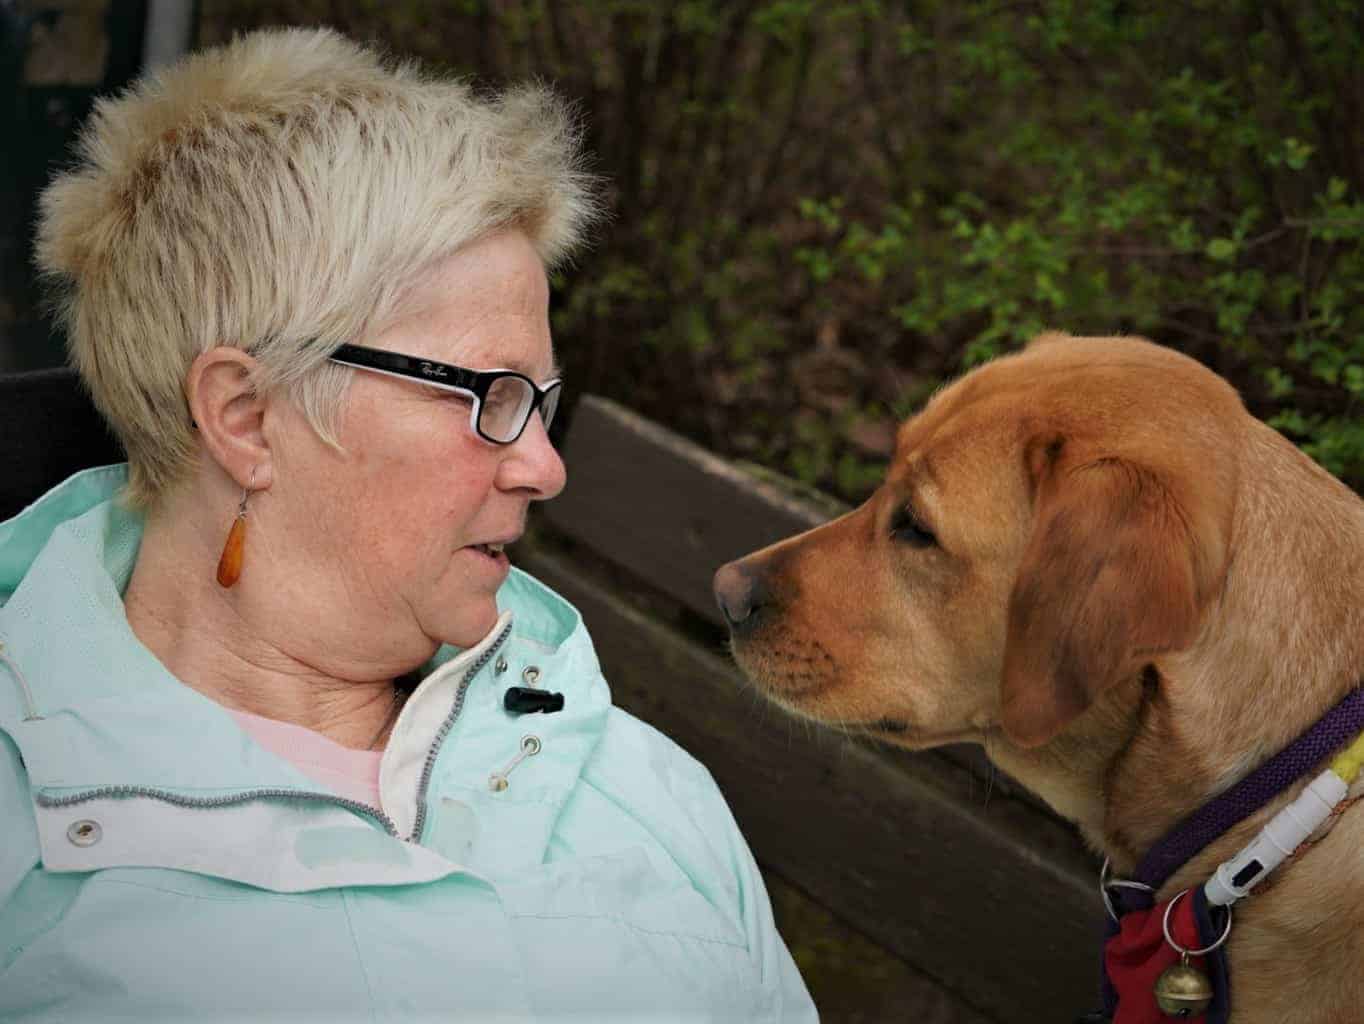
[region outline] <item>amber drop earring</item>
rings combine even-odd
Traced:
[[[246,529],[247,501],[250,491],[248,486],[243,491],[236,517],[230,530],[217,567],[217,581],[223,588],[231,588],[238,580],[242,570]],[[254,469],[250,478],[253,484],[255,475]]]

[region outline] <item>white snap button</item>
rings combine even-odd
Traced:
[[[100,841],[102,834],[102,827],[93,820],[83,819],[72,823],[67,830],[67,836],[70,842],[81,847],[89,847]]]
[[[528,666],[523,672],[523,679],[526,684],[531,687],[536,687],[540,676],[540,669],[535,666]]]

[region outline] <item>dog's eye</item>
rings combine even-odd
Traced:
[[[907,506],[903,506],[897,510],[891,524],[891,535],[894,540],[919,548],[923,548],[937,545],[937,539],[933,532],[925,527],[912,508]]]

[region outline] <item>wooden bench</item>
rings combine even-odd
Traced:
[[[914,754],[876,746],[798,722],[757,696],[725,654],[723,624],[711,594],[710,577],[723,562],[825,521],[842,510],[836,503],[799,494],[773,476],[746,471],[610,401],[589,395],[578,403],[563,446],[569,483],[561,497],[543,506],[513,560],[573,601],[587,621],[617,703],[670,735],[706,764],[721,786],[760,863],[947,990],[963,1012],[933,1020],[1068,1021],[1096,1004],[1100,910],[1095,865],[1073,830],[1006,779],[998,778],[975,747]]]

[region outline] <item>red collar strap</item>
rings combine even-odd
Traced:
[[[1226,1024],[1230,1007],[1230,988],[1224,939],[1230,925],[1228,908],[1211,908],[1207,902],[1201,885],[1156,905],[1148,894],[1129,890],[1118,898],[1125,908],[1118,921],[1109,920],[1103,955],[1103,983],[1104,1013],[1091,1019],[1119,1024],[1168,1024],[1172,1020],[1183,1020],[1195,1024]],[[1191,979],[1205,981],[1211,988],[1211,1002],[1200,1012],[1173,1010],[1179,1005],[1177,993],[1189,991],[1179,983]],[[1158,990],[1172,1001],[1170,1010],[1162,1010],[1157,998]],[[1183,958],[1175,945],[1192,953],[1203,953]],[[1193,970],[1172,970],[1182,966]]]
[[[1221,835],[1289,789],[1364,729],[1364,686],[1351,692],[1297,740],[1174,827],[1144,858],[1130,881],[1100,879],[1109,918],[1104,946],[1102,995],[1105,1010],[1081,1020],[1119,1024],[1163,1024],[1173,1019],[1202,1024],[1226,1024],[1230,1006],[1230,982],[1224,940],[1230,928],[1230,908],[1209,906],[1202,884],[1157,905],[1152,897],[1177,870]],[[1157,1004],[1157,986],[1167,995],[1180,979],[1161,976],[1182,963],[1205,977],[1212,989],[1210,1003],[1196,1012],[1167,1012]],[[1184,958],[1179,949],[1205,952]]]

